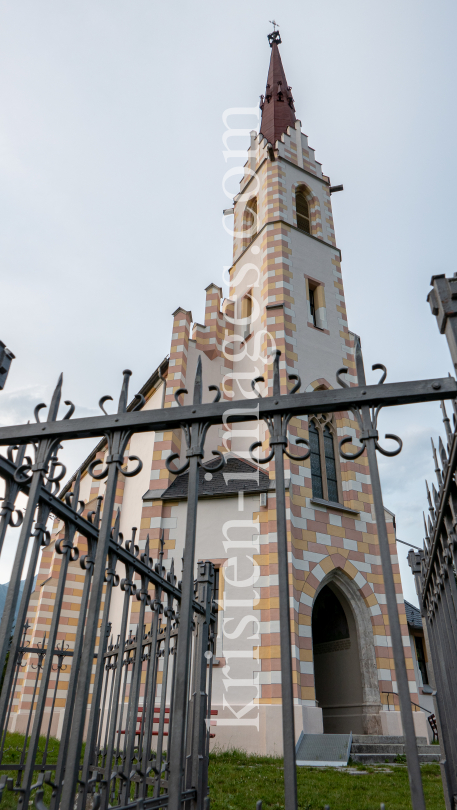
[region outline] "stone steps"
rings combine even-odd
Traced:
[[[400,736],[364,735],[354,735],[352,740],[351,755],[352,761],[363,763],[372,763],[395,762],[397,756],[405,756],[404,738]],[[417,737],[419,759],[421,763],[440,761],[440,747],[435,745],[430,745],[428,740],[424,737]]]
[[[357,754],[353,755],[351,752],[351,761],[363,764],[374,764],[395,763],[398,755],[388,754],[390,753],[376,754]],[[440,754],[423,754],[419,753],[419,762],[423,764],[440,761]]]
[[[353,743],[368,744],[374,743],[389,744],[404,744],[404,736],[375,735],[353,735],[352,740]],[[425,737],[417,737],[416,739],[419,746],[428,745],[430,741]]]

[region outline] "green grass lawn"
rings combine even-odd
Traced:
[[[24,735],[13,733],[7,733],[3,756],[3,761],[11,764],[21,762],[21,754],[24,744]],[[6,810],[12,808],[16,809],[19,794],[13,792],[6,788],[3,793],[3,797],[0,803],[1,810]],[[49,764],[57,762],[57,758],[59,747],[59,743],[56,739],[50,738],[48,742],[46,761]],[[40,737],[38,752],[36,760],[41,762],[45,749],[46,741],[44,737]],[[16,785],[17,772],[13,771],[6,772],[0,770],[0,775],[6,774],[14,780],[14,785]],[[48,806],[51,796],[51,787],[46,787],[44,798]],[[38,771],[34,774],[38,777]]]
[[[382,801],[388,810],[409,810],[411,805],[406,765],[387,765],[380,766],[356,766],[358,773],[348,773],[343,769],[298,767],[298,802],[300,810],[322,810],[328,804],[331,810],[379,810]],[[282,810],[284,806],[284,792],[282,760],[272,758],[249,756],[237,751],[210,755],[209,779],[211,802],[211,810],[255,810],[257,800],[262,799],[262,810]],[[421,766],[427,810],[445,810],[439,763],[432,763]]]
[[[357,773],[350,773],[343,769],[298,767],[298,790],[299,810],[321,810],[328,804],[331,810],[379,810],[382,801],[388,810],[409,810],[411,806],[406,765],[386,765],[380,766],[353,766],[352,770],[357,769]],[[255,810],[257,801],[261,798],[264,810],[282,810],[284,806],[284,792],[282,760],[268,757],[249,756],[239,751],[210,754],[209,778],[211,810]],[[438,762],[421,766],[427,810],[444,810],[444,800]],[[24,736],[16,734],[8,734],[5,748],[9,762],[19,762]],[[18,795],[5,789],[0,805],[1,810],[16,809]],[[56,762],[59,744],[57,740],[49,740],[47,763]],[[44,801],[49,806],[51,790],[48,786],[45,790]],[[44,751],[44,739],[40,739],[39,751]]]

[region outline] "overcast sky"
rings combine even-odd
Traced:
[[[132,388],[137,391],[169,350],[171,314],[179,305],[191,310],[195,320],[203,320],[206,285],[222,282],[223,268],[231,262],[231,240],[222,228],[221,211],[230,204],[221,187],[227,166],[222,155],[223,112],[230,107],[253,107],[264,90],[270,53],[266,37],[273,17],[280,22],[282,59],[302,126],[333,184],[344,183],[344,192],[332,197],[338,246],[343,250],[343,274],[350,329],[361,335],[366,367],[380,361],[388,367],[389,381],[445,376],[452,369],[449,352],[426,302],[431,275],[456,271],[453,245],[457,159],[455,146],[456,4],[450,0],[386,0],[376,3],[363,0],[287,0],[259,3],[207,1],[160,3],[149,0],[0,0],[0,204],[1,308],[0,337],[16,355],[5,391],[0,394],[0,423],[26,422],[38,401],[48,401],[60,371],[64,371],[64,395],[77,403],[79,415],[95,413],[102,394],[117,396],[124,367],[133,369]],[[381,460],[385,505],[397,514],[398,537],[422,545],[423,477],[433,478],[429,436],[442,428],[438,404],[392,409],[380,417],[380,431],[401,434],[405,448],[397,459]],[[406,563],[402,563],[405,596],[415,602],[414,586]],[[76,464],[92,445],[66,451],[70,464]],[[408,549],[398,546],[403,561]],[[3,567],[0,582],[9,578]]]

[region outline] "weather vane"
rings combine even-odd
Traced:
[[[280,27],[275,20],[268,21],[274,26],[274,31],[267,36],[271,48],[275,44],[279,45],[282,41],[280,35],[279,30],[275,30]]]

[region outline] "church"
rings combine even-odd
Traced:
[[[354,337],[347,320],[341,263],[332,216],[332,193],[342,188],[332,186],[302,130],[281,59],[279,31],[269,35],[271,53],[265,92],[261,97],[261,131],[252,133],[239,191],[226,215],[233,218],[233,252],[228,299],[214,282],[207,285],[204,323],[195,322],[184,300],[172,315],[171,342],[162,336],[165,358],[141,388],[145,410],[190,403],[197,365],[200,361],[206,402],[215,398],[209,387],[219,387],[229,415],[231,400],[245,399],[255,413],[257,398],[272,388],[272,357],[280,350],[281,393],[291,389],[287,375],[299,375],[303,392],[336,387],[336,371],[346,366],[348,384],[355,384]],[[350,412],[293,418],[288,426],[295,457],[303,453],[302,439],[311,451],[306,461],[285,458],[291,623],[296,733],[344,733],[393,735],[402,733],[393,658],[367,457],[351,461],[339,457],[339,440],[344,436],[357,437],[358,426]],[[197,525],[197,560],[211,560],[215,566],[218,627],[213,666],[212,694],[214,745],[219,749],[235,747],[265,755],[282,754],[280,643],[277,565],[274,462],[261,463],[268,455],[268,431],[259,420],[232,425],[228,423],[208,430],[205,463],[214,473],[200,469],[200,495]],[[148,538],[154,559],[163,543],[164,565],[180,570],[186,526],[187,474],[175,475],[167,457],[174,454],[178,466],[185,461],[185,440],[179,431],[133,435],[127,452],[143,461],[142,473],[133,478],[120,477],[116,499],[122,533],[128,538],[137,526],[136,543],[143,549]],[[63,525],[55,520],[51,543],[43,552],[28,617],[32,639],[40,642],[50,622],[60,560],[54,549]],[[411,646],[397,556],[394,515],[386,512],[412,702],[420,703],[415,652]],[[84,577],[78,563],[71,564],[58,639],[71,647],[74,642]],[[101,441],[82,465],[81,495],[87,510],[93,509],[106,484],[90,475],[95,460],[103,461],[107,446]],[[32,674],[25,670],[17,689],[9,729],[22,731],[30,709]],[[51,733],[61,736],[69,669],[61,672]],[[119,589],[112,595],[112,634],[116,635],[122,597]],[[428,736],[425,712],[414,712],[417,736]],[[129,626],[135,632],[139,603],[133,603]],[[224,469],[211,460],[213,451],[227,456]],[[70,491],[76,472],[62,493]]]

